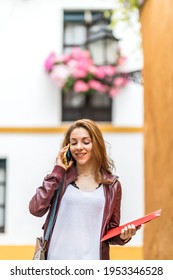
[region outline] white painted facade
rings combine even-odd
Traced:
[[[101,9],[114,8],[115,1],[105,1],[101,0],[91,1],[81,1],[75,0],[71,1],[47,0],[0,0],[0,123],[0,127],[57,127],[62,125],[61,118],[61,94],[44,71],[43,64],[46,57],[52,50],[61,53],[63,28],[62,13],[64,9]],[[35,243],[35,237],[42,233],[41,227],[45,219],[31,216],[28,210],[28,204],[37,187],[41,185],[44,177],[53,167],[60,143],[63,137],[63,133],[38,134],[0,133],[0,158],[7,158],[6,217],[6,233],[0,233],[0,245],[15,245],[19,244],[30,245]],[[123,191],[121,224],[144,215],[144,146],[142,133],[104,133],[105,139],[108,143],[108,152],[115,162],[117,175],[119,175]],[[112,125],[126,127],[143,127],[143,87],[131,82],[113,101],[113,116]],[[133,239],[128,246],[143,246],[143,229]],[[135,62],[131,59],[133,67]]]

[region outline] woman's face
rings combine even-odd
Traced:
[[[71,132],[70,139],[70,150],[73,157],[78,165],[85,165],[91,162],[92,160],[92,149],[93,145],[92,140],[88,132],[85,128],[81,127],[80,128],[76,128]]]

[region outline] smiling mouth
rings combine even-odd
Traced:
[[[86,155],[86,154],[81,153],[77,153],[76,156],[78,157],[82,157]]]

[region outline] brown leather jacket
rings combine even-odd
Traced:
[[[36,190],[36,194],[32,198],[29,204],[29,212],[35,216],[41,217],[48,212],[47,218],[43,227],[44,231],[46,230],[48,222],[49,216],[51,205],[55,190],[57,189],[59,183],[64,176],[64,180],[60,196],[59,197],[56,213],[53,225],[54,226],[60,203],[63,195],[69,183],[74,181],[78,174],[76,169],[73,165],[67,172],[61,166],[55,165],[55,166],[52,172],[44,178],[43,184]],[[119,226],[120,220],[121,193],[121,185],[119,181],[118,182],[118,177],[104,172],[104,176],[109,179],[114,181],[109,185],[103,185],[104,189],[105,199],[105,205],[102,226],[100,240],[106,232],[111,229]],[[100,242],[100,259],[105,260],[109,260],[109,244],[117,245],[123,245],[126,243],[118,236],[115,237],[103,242]],[[47,244],[47,251],[49,246],[49,241]]]

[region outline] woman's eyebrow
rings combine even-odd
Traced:
[[[91,140],[92,139],[88,136],[84,137],[82,137],[82,140],[89,139]],[[70,138],[70,140],[74,140],[77,141],[77,139],[75,138]]]

